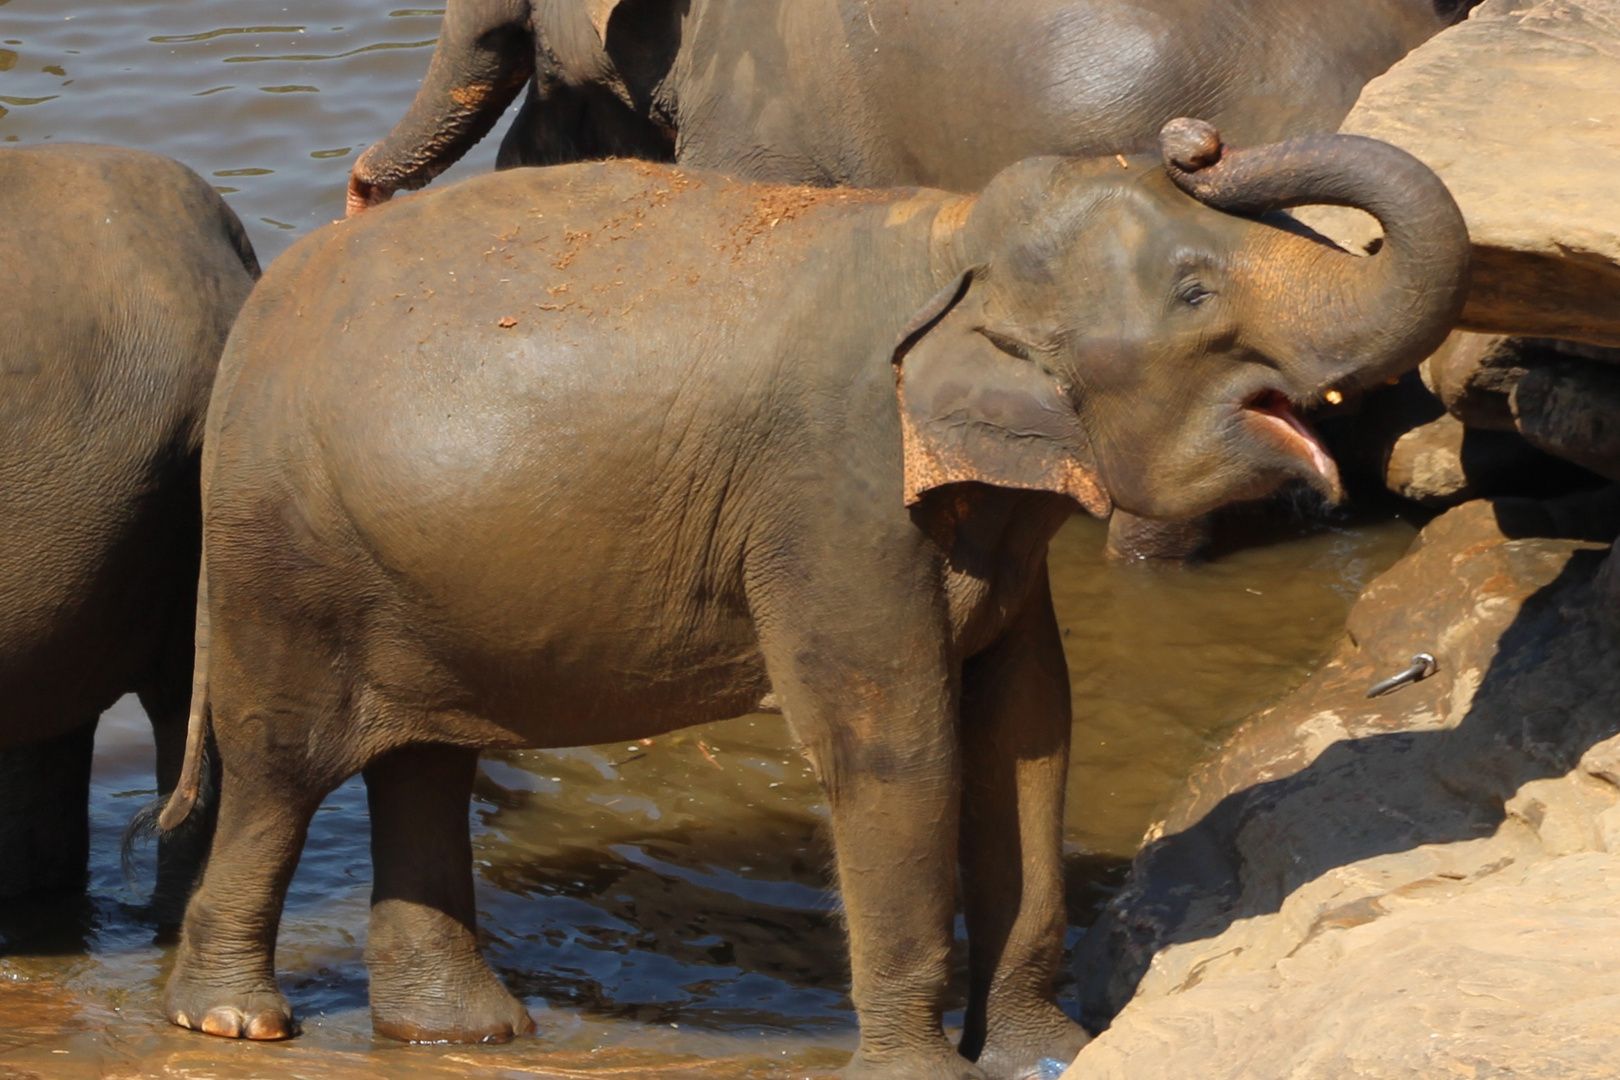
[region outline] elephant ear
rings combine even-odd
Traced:
[[[915,505],[928,491],[948,484],[971,481],[1002,487],[1048,491],[1071,497],[1093,516],[1107,517],[1113,504],[1097,475],[1087,439],[1076,412],[1057,379],[1030,361],[1000,348],[985,334],[980,290],[975,288],[975,270],[968,271],[929,301],[909,322],[893,351],[904,456],[904,494],[906,506]]]

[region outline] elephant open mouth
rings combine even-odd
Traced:
[[[1250,428],[1262,439],[1288,454],[1304,460],[1321,479],[1325,492],[1336,501],[1343,494],[1337,465],[1312,428],[1295,411],[1292,403],[1283,392],[1273,389],[1261,391],[1245,401],[1242,408]]]

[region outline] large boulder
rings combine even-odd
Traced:
[[[1449,414],[1385,437],[1382,479],[1389,490],[1436,508],[1474,497],[1522,491],[1524,466],[1545,472],[1544,495],[1572,479],[1536,465],[1527,445],[1612,480],[1620,477],[1620,364],[1620,151],[1620,0],[1485,0],[1466,21],[1431,39],[1365,87],[1341,130],[1394,142],[1426,162],[1448,184],[1464,214],[1473,244],[1472,284],[1459,331],[1423,365],[1423,380]],[[1353,250],[1374,251],[1379,243],[1377,222],[1355,209],[1311,207],[1298,212],[1303,221]]]
[[[1612,539],[1620,506],[1608,492],[1554,503],[1513,500],[1471,502],[1432,521],[1403,560],[1369,586],[1351,613],[1344,642],[1302,688],[1240,728],[1224,749],[1195,774],[1180,802],[1150,834],[1126,885],[1084,941],[1077,971],[1088,1024],[1109,1027],[1064,1074],[1070,1080],[1152,1076],[1266,1079],[1459,1076],[1586,1077],[1613,1076],[1620,1047],[1620,573],[1601,542],[1528,536],[1553,530]],[[1374,699],[1366,691],[1425,651],[1439,661],[1434,675]]]
[[[1473,282],[1461,325],[1472,330],[1570,339],[1620,347],[1620,119],[1620,0],[1486,0],[1467,21],[1436,36],[1368,85],[1340,130],[1384,139],[1415,154],[1442,177],[1465,215],[1474,247]],[[1376,237],[1376,227],[1362,214],[1317,212],[1306,215],[1313,225],[1353,247]]]

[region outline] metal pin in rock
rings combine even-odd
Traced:
[[[1366,697],[1371,698],[1389,693],[1405,685],[1425,679],[1436,672],[1438,667],[1435,657],[1427,652],[1413,655],[1411,664],[1405,669],[1393,676],[1374,684],[1367,692]]]

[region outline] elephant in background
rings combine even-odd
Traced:
[[[666,160],[772,182],[870,187],[915,184],[972,192],[1013,161],[1046,153],[1085,156],[1150,151],[1162,123],[1180,114],[1206,117],[1238,146],[1336,130],[1366,82],[1473,7],[1479,0],[1006,0],[991,4],[897,0],[450,0],[429,71],[405,118],[359,158],[350,175],[350,214],[403,189],[420,188],[483,137],[525,85],[526,98],[501,147],[497,166],[543,165],[615,156]],[[1193,553],[1207,536],[1207,524],[1143,521],[1123,511],[1110,525],[1110,550],[1130,556],[1179,558]]]
[[[260,271],[239,220],[205,181],[175,161],[152,154],[101,146],[62,144],[0,151],[0,406],[0,898],[83,886],[88,862],[88,791],[92,745],[98,717],[120,696],[134,691],[153,723],[159,790],[171,790],[180,771],[190,690],[201,521],[197,473],[207,400],[229,327]],[[162,843],[152,911],[161,920],[176,922],[207,842],[205,829]]]
[[[427,75],[405,118],[359,158],[350,175],[351,213],[403,189],[419,189],[481,139],[525,87],[524,104],[502,143],[498,167],[554,164],[616,156],[666,160],[764,181],[869,187],[914,184],[972,192],[1013,161],[1043,154],[1090,156],[1151,151],[1163,122],[1180,115],[1202,115],[1237,146],[1335,130],[1367,81],[1474,7],[1478,0],[1008,0],[996,3],[946,3],[941,0],[450,0]]]
[[[376,209],[308,235],[270,268],[232,332],[209,413],[204,465],[205,611],[187,767],[162,824],[184,820],[206,731],[217,740],[224,781],[213,854],[189,909],[165,1004],[173,1022],[220,1036],[275,1040],[295,1031],[273,967],[277,920],[312,814],[333,787],[362,771],[370,799],[375,890],[366,952],[377,1032],[411,1040],[501,1041],[534,1025],[479,955],[466,813],[479,750],[616,742],[778,706],[827,791],[862,1037],[848,1077],[1013,1079],[1075,1054],[1087,1039],[1052,997],[1065,926],[1061,841],[1071,693],[1045,571],[1048,540],[1075,508],[1185,517],[1298,480],[1334,496],[1337,468],[1295,410],[1334,388],[1370,384],[1411,366],[1453,326],[1465,293],[1469,238],[1450,194],[1422,164],[1382,142],[1332,135],[1231,152],[1205,123],[1167,125],[1163,158],[1032,158],[997,173],[982,194],[784,187],[633,160],[496,173]],[[1387,243],[1366,259],[1249,214],[1313,202],[1357,205],[1382,221]],[[970,941],[970,997],[959,1049],[940,1029],[959,879]]]

